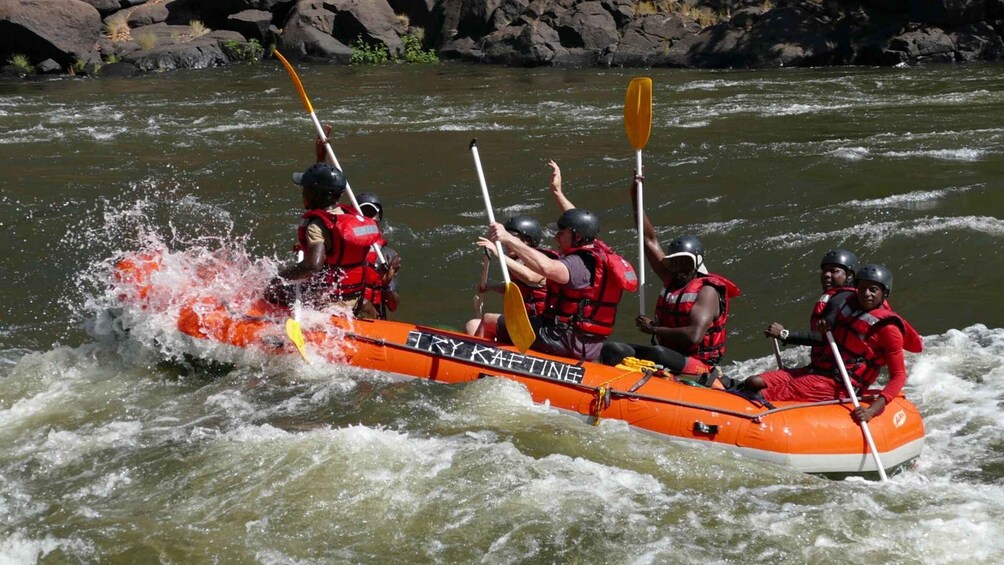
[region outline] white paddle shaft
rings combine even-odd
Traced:
[[[839,349],[830,331],[826,331],[825,335],[835,359],[846,390],[855,408],[859,407],[859,403],[840,353]],[[860,425],[872,455],[877,466],[881,481],[886,481],[887,477],[877,449],[869,429],[867,422],[861,421]]]

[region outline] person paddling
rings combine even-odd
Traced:
[[[888,268],[880,264],[866,264],[856,271],[856,291],[844,302],[831,304],[816,327],[822,334],[830,329],[853,386],[864,391],[877,381],[882,367],[888,367],[889,381],[869,406],[860,406],[851,413],[855,421],[866,422],[879,413],[899,394],[907,379],[903,350],[918,353],[924,348],[922,338],[904,318],[892,310],[886,299],[891,294],[894,278]],[[795,375],[779,371],[767,372],[746,380],[742,388],[746,391],[761,390],[765,400],[822,401],[848,397],[837,369],[821,370],[814,374]],[[827,366],[836,366],[835,360],[830,359]]]
[[[293,181],[302,187],[303,206],[306,210],[297,231],[297,249],[303,251],[303,259],[279,270],[278,276],[271,281],[265,292],[265,299],[272,303],[289,306],[293,303],[294,293],[289,281],[298,281],[306,279],[304,301],[319,309],[335,305],[350,309],[359,317],[371,317],[376,314],[371,307],[364,309],[364,290],[366,286],[380,284],[382,278],[375,270],[363,268],[370,246],[382,239],[379,227],[373,219],[357,215],[350,207],[337,204],[347,184],[341,171],[325,163],[317,163],[304,172],[293,174]]]
[[[490,224],[488,238],[491,242],[499,241],[530,269],[546,277],[547,291],[544,313],[530,319],[537,337],[531,346],[533,350],[590,361],[598,357],[604,341],[612,332],[618,305],[623,292],[637,290],[637,280],[632,266],[598,238],[600,227],[598,218],[589,211],[575,208],[563,212],[557,221],[558,230],[555,237],[560,258],[554,259],[531,247],[497,223]],[[498,318],[497,332],[498,340],[506,337],[505,316]]]
[[[543,314],[547,289],[545,277],[531,270],[518,260],[514,252],[509,251],[505,258],[512,281],[519,290],[527,310],[528,316],[538,316]],[[518,238],[530,247],[539,251],[552,259],[558,259],[557,251],[539,247],[543,236],[543,231],[538,221],[526,215],[517,215],[509,218],[504,225],[505,230]],[[497,323],[501,313],[485,313],[482,317],[469,320],[464,329],[470,335],[492,339],[496,338]],[[496,248],[491,240],[481,237],[477,244],[492,256],[496,256]],[[479,286],[478,293],[490,291],[504,294],[505,288],[503,284]]]
[[[717,381],[720,374],[716,369],[725,351],[726,331],[730,300],[740,295],[740,289],[724,276],[709,272],[704,262],[705,252],[703,245],[697,237],[686,235],[669,242],[663,252],[654,228],[647,215],[643,215],[645,257],[665,286],[656,301],[654,318],[641,314],[635,320],[639,331],[652,336],[652,345],[640,345],[621,342],[608,342],[603,348],[602,363],[612,365],[620,364],[627,356],[651,361],[678,375],[699,376],[701,384],[723,388]],[[637,174],[631,188],[632,208],[637,214],[636,197],[640,178]]]
[[[792,369],[792,371],[806,370],[811,373],[813,365],[829,357],[829,348],[823,336],[815,329],[822,318],[822,314],[831,300],[845,299],[856,291],[854,277],[858,264],[857,256],[849,250],[838,248],[826,252],[820,261],[820,281],[823,293],[815,303],[809,321],[810,331],[789,331],[779,322],[771,322],[764,331],[767,337],[777,339],[784,345],[804,345],[811,346],[809,366],[802,369]]]

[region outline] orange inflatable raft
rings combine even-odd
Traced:
[[[851,420],[849,402],[811,403],[778,402],[769,407],[732,393],[693,385],[690,381],[644,367],[614,367],[568,359],[531,351],[523,355],[510,346],[441,329],[385,320],[356,320],[333,316],[321,327],[304,327],[306,346],[314,358],[444,383],[459,383],[486,377],[504,378],[523,383],[536,403],[544,403],[593,423],[605,418],[620,419],[639,430],[672,439],[712,443],[748,457],[830,477],[856,476],[877,477],[877,468],[859,426]],[[282,355],[298,355],[284,334],[286,314],[259,300],[249,312],[233,313],[215,299],[201,299],[182,307],[177,329],[192,337]],[[901,395],[868,424],[887,473],[892,474],[919,458],[924,440],[924,426],[918,409]],[[140,300],[148,294],[148,273],[158,267],[155,257],[130,257],[118,264],[118,279],[137,283],[137,291],[123,296],[123,300]]]

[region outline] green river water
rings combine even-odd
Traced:
[[[849,247],[866,261],[886,263],[896,275],[892,303],[925,337],[926,351],[909,357],[907,395],[924,414],[928,441],[917,466],[882,486],[857,480],[830,481],[743,459],[707,446],[679,445],[637,433],[612,420],[595,428],[532,402],[520,385],[488,380],[450,388],[337,366],[313,367],[249,356],[223,375],[162,364],[171,343],[119,339],[91,324],[106,304],[102,279],[115,256],[157,241],[174,250],[223,250],[270,266],[288,260],[302,203],[289,175],[312,164],[314,131],[282,67],[270,60],[263,65],[118,79],[1,83],[0,92],[0,563],[329,563],[333,562],[832,563],[997,563],[1004,559],[1004,304],[999,298],[1004,278],[1004,68],[998,65],[893,69],[814,69],[736,72],[654,69],[654,131],[644,153],[646,209],[663,239],[694,233],[705,242],[709,267],[733,279],[744,292],[732,305],[726,372],[744,376],[770,367],[774,358],[761,330],[771,320],[802,328],[818,291],[818,258],[833,246]],[[624,89],[637,70],[517,69],[445,64],[438,66],[298,67],[321,121],[334,123],[333,147],[355,192],[376,191],[384,201],[387,238],[402,256],[400,320],[460,327],[468,317],[481,261],[474,243],[486,221],[468,144],[476,136],[497,216],[533,214],[552,232],[557,213],[548,191],[548,158],[561,164],[568,198],[602,217],[603,239],[638,264],[627,190],[635,160],[623,128]],[[633,327],[637,298],[626,295],[614,337],[642,342]],[[650,309],[659,288],[650,270],[646,292]],[[789,363],[805,360],[805,351],[784,351]]]

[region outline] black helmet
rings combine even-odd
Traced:
[[[538,221],[529,216],[521,215],[516,215],[508,219],[504,225],[505,230],[517,236],[528,238],[530,247],[536,248],[539,244],[542,238],[542,229]]]
[[[376,209],[377,213],[382,221],[383,217],[383,208],[382,203],[377,195],[371,192],[367,192],[357,195],[356,200],[359,205],[361,210],[365,211],[364,205],[369,205]]]
[[[827,264],[837,265],[843,268],[848,274],[852,275],[857,271],[858,260],[855,254],[847,249],[837,248],[829,251],[822,257],[820,265],[821,268]]]
[[[303,173],[293,173],[293,182],[304,187],[313,189],[319,202],[317,204],[323,207],[327,207],[337,202],[347,185],[347,181],[340,170],[324,163],[317,163],[309,168]]]
[[[595,239],[599,232],[600,227],[598,218],[590,212],[579,208],[574,208],[564,212],[559,218],[557,222],[559,229],[567,228],[579,236],[587,243],[591,242]]]
[[[888,297],[891,293],[893,282],[893,277],[888,268],[880,264],[866,264],[859,269],[856,273],[856,277],[857,281],[870,281],[882,285],[885,290],[885,295]]]
[[[704,259],[705,251],[702,243],[697,237],[686,235],[673,240],[667,244],[665,256],[663,260],[667,260],[679,256],[689,256],[694,262],[695,268],[701,272],[706,274],[707,270],[704,265]]]

